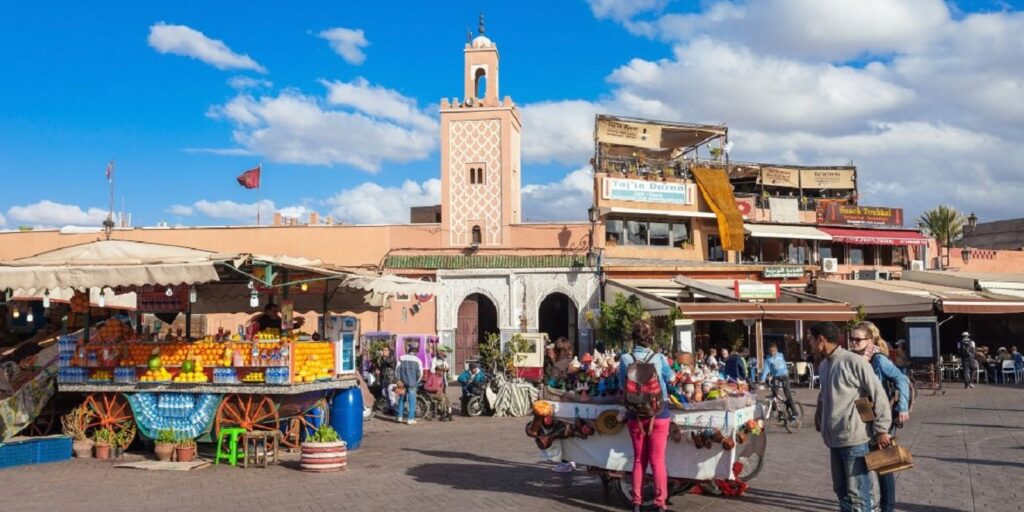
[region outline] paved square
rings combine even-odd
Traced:
[[[527,419],[489,418],[458,418],[452,423],[423,422],[411,427],[377,419],[368,423],[362,448],[350,453],[349,471],[339,474],[305,474],[294,469],[294,459],[279,467],[246,470],[222,466],[191,472],[153,472],[113,468],[111,463],[89,460],[0,470],[0,492],[4,511],[141,512],[172,510],[262,511],[505,510],[621,510],[621,505],[604,500],[598,480],[582,470],[566,475],[550,472],[550,465],[538,463],[536,446],[522,432]],[[1024,510],[1024,393],[1024,387],[983,386],[967,391],[953,384],[944,395],[919,397],[910,424],[898,438],[912,449],[917,467],[898,476],[899,510],[915,512],[988,511]],[[673,498],[672,510],[725,511],[747,510],[812,512],[835,509],[826,450],[810,425],[794,435],[770,431],[766,466],[743,498],[724,498],[689,494]],[[798,389],[797,398],[811,414],[817,390]]]

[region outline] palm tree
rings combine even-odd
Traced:
[[[963,227],[966,222],[966,217],[951,206],[940,205],[933,209],[927,210],[918,218],[918,226],[935,239],[940,244],[945,243],[947,250],[947,267],[949,264],[949,252],[953,241],[961,238]]]

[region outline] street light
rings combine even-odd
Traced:
[[[971,257],[971,249],[968,247],[964,247],[961,251],[961,255],[962,259],[965,264],[969,263],[969,261]]]
[[[600,212],[598,208],[593,206],[588,209],[588,216],[590,223],[594,223],[598,222]]]

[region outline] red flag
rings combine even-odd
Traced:
[[[114,160],[112,160],[107,164],[105,175],[108,182],[111,182],[114,169],[114,164],[115,166]]]
[[[260,180],[261,166],[243,172],[237,179],[238,183],[242,186],[248,189],[259,188],[260,186]]]

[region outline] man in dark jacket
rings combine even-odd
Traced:
[[[409,343],[406,348],[406,353],[399,358],[396,370],[398,380],[404,384],[405,393],[399,396],[396,417],[398,422],[403,422],[403,413],[407,412],[407,423],[411,425],[415,424],[416,394],[424,373],[423,365],[419,358],[416,354],[418,350],[418,344]]]
[[[975,379],[979,368],[976,355],[977,351],[977,345],[968,332],[963,332],[962,337],[958,345],[960,356],[962,363],[962,371],[965,388],[973,388]]]

